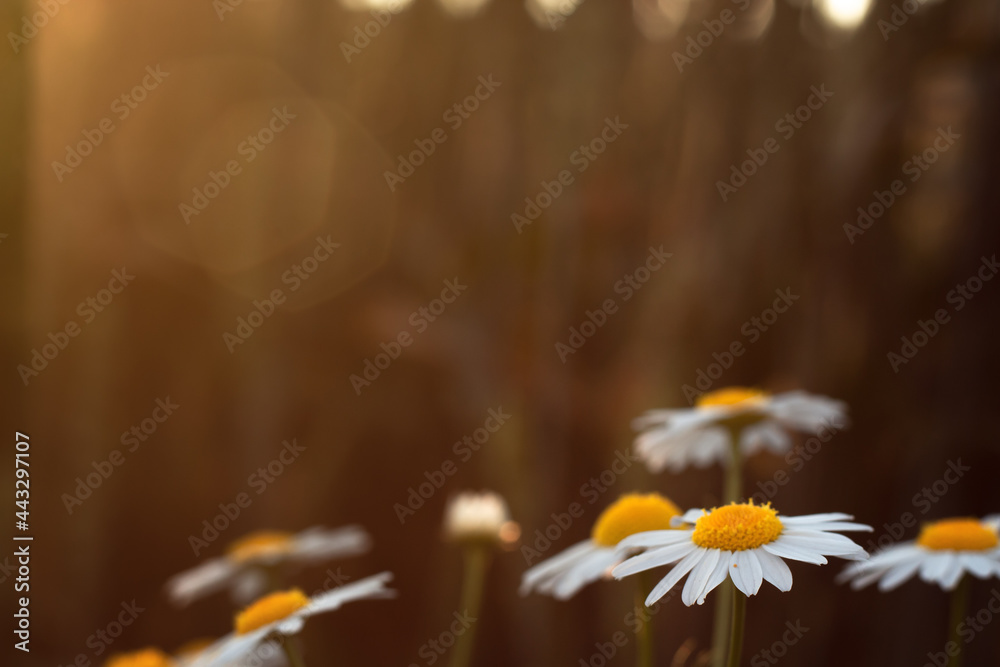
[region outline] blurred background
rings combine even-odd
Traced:
[[[632,445],[631,420],[649,408],[689,405],[685,393],[735,341],[747,349],[711,380],[711,388],[744,384],[779,391],[798,387],[848,401],[854,421],[797,470],[769,454],[749,459],[745,488],[788,471],[772,502],[783,514],[848,511],[883,534],[908,511],[921,520],[998,512],[997,313],[1000,282],[969,283],[1000,246],[1000,6],[989,0],[633,0],[417,0],[399,5],[373,0],[78,1],[4,2],[0,255],[5,439],[18,430],[31,436],[32,653],[2,650],[17,665],[70,665],[79,653],[100,664],[88,639],[132,599],[145,610],[111,650],[179,644],[229,631],[233,604],[221,593],[177,611],[164,596],[163,583],[251,530],[362,524],[375,538],[371,554],[330,565],[353,578],[392,569],[399,600],[358,603],[310,624],[303,636],[310,664],[425,666],[420,647],[446,630],[459,604],[461,555],[440,537],[446,499],[465,488],[503,493],[523,531],[521,544],[493,560],[478,629],[474,665],[586,665],[633,608],[630,582],[595,584],[567,602],[516,594],[527,546],[575,501],[586,513],[555,539],[547,557],[586,537],[597,514],[625,490],[660,490],[685,508],[719,501],[719,468],[651,476],[637,463],[594,496],[587,486]],[[750,604],[745,662],[780,638],[786,620],[811,629],[780,661],[786,665],[918,665],[944,644],[947,597],[916,581],[889,595],[835,586],[836,564],[793,566],[795,589],[785,595],[768,586]],[[654,619],[659,665],[669,665],[683,641],[706,648],[712,607],[687,609],[674,599]],[[254,501],[197,557],[188,540],[242,491]],[[449,460],[457,471],[401,524],[396,507]],[[259,493],[251,477],[293,439],[305,450]],[[477,451],[461,454],[454,444],[483,426],[492,408],[511,416]],[[116,449],[125,460],[78,504],[66,500]],[[971,643],[967,665],[994,664],[1000,653],[997,627]],[[929,503],[914,498],[958,461],[972,469]],[[904,347],[941,308],[949,317],[921,347]],[[784,314],[768,316],[778,289],[798,296]],[[295,581],[312,591],[329,575],[316,566]],[[609,299],[614,307],[601,326],[580,326]],[[973,610],[982,607],[997,581],[974,587]],[[12,573],[4,569],[4,610],[13,610]],[[672,255],[653,271],[644,271],[652,248]],[[159,400],[177,405],[163,422],[150,421]],[[633,662],[631,644],[607,664]],[[13,468],[4,463],[4,489],[13,489]]]

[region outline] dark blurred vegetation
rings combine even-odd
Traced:
[[[757,0],[681,74],[672,56],[732,2],[694,1],[679,26],[657,15],[656,3],[584,1],[556,32],[536,24],[520,2],[493,0],[471,19],[456,19],[428,0],[401,11],[348,64],[340,46],[372,17],[328,0],[247,0],[219,20],[209,2],[74,2],[67,3],[18,54],[3,49],[2,312],[5,434],[26,430],[32,437],[33,653],[14,664],[67,665],[132,598],[147,609],[113,649],[178,644],[229,629],[231,605],[221,594],[177,612],[161,594],[165,578],[196,563],[187,540],[293,437],[307,449],[208,551],[252,529],[362,523],[376,539],[373,554],[339,565],[353,578],[391,568],[401,595],[395,603],[362,602],[311,624],[304,637],[314,664],[425,664],[417,650],[445,629],[458,602],[460,555],[440,541],[440,517],[448,495],[465,488],[491,488],[505,495],[528,540],[581,496],[581,487],[631,444],[630,419],[652,407],[687,405],[680,389],[742,335],[741,327],[786,288],[801,297],[717,382],[780,389],[799,387],[847,400],[855,421],[783,487],[773,501],[784,514],[845,510],[878,527],[915,508],[912,498],[956,460],[973,468],[923,518],[998,512],[996,309],[1000,286],[990,282],[896,374],[885,357],[946,303],[946,295],[997,251],[1000,198],[1000,6],[989,0],[929,1],[886,41],[879,28],[893,4],[879,0],[856,31],[834,29],[806,2]],[[837,563],[823,568],[794,564],[795,588],[787,595],[767,587],[751,602],[746,659],[779,638],[787,618],[812,628],[783,665],[913,665],[945,643],[946,596],[917,582],[889,595],[836,587]],[[569,603],[516,596],[525,561],[515,550],[495,560],[480,621],[476,665],[576,665],[621,628],[633,595],[628,583],[592,585]],[[636,464],[549,551],[550,555],[584,537],[601,508],[627,489],[658,489],[686,508],[718,502],[718,469],[651,477]],[[300,116],[189,225],[177,211],[269,116],[286,103]],[[823,84],[835,94],[725,203],[715,184],[775,133],[774,124]],[[843,230],[948,125],[962,137],[853,245]],[[122,266],[137,278],[26,386],[15,371],[94,296]],[[62,499],[167,395],[181,407],[69,516]],[[661,666],[689,636],[708,642],[711,605],[687,610],[676,600],[655,617]],[[115,119],[115,130],[60,183],[50,165],[106,115]],[[392,508],[448,458],[459,471],[402,526]],[[392,193],[382,174],[439,126],[448,139]],[[554,347],[608,297],[620,308],[580,350],[562,362]],[[277,287],[289,299],[231,354],[221,338]],[[403,330],[415,340],[359,397],[348,380]],[[575,181],[520,235],[510,220],[565,168]],[[499,405],[513,417],[466,463],[451,448]],[[328,236],[343,246],[293,293],[280,276]],[[626,303],[613,286],[661,244],[673,257]],[[454,277],[469,288],[421,334],[408,319]],[[629,126],[582,174],[569,156],[599,134],[607,117]],[[490,74],[502,85],[455,130],[441,116]],[[108,109],[158,64],[171,74],[120,122]],[[748,489],[787,465],[762,455],[750,461]],[[992,628],[970,647],[970,666],[999,655]],[[8,2],[4,35],[38,7]],[[311,591],[327,576],[317,567],[298,580]],[[992,587],[984,582],[973,594],[978,609]]]

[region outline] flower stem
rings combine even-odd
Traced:
[[[954,656],[949,650],[950,659],[947,667],[960,667],[962,663],[962,654],[959,648],[962,644],[959,628],[963,623],[966,613],[971,585],[971,578],[964,574],[957,587],[951,594],[951,607],[949,625],[949,643],[953,643],[955,648]]]
[[[652,619],[651,615],[640,627],[637,634],[636,661],[637,667],[653,667],[653,644],[651,628]],[[635,598],[636,607],[643,609],[645,605],[645,599],[648,593],[648,586],[649,580],[648,571],[639,574],[636,578],[637,584]]]
[[[475,625],[479,615],[486,572],[490,554],[488,545],[471,544],[464,547],[463,555],[464,563],[464,573],[461,597],[462,610],[473,622],[456,640],[451,663],[452,667],[469,667],[474,645]]]
[[[739,443],[741,439],[741,429],[734,427],[730,427],[730,451],[731,457],[728,465],[725,469],[725,485],[723,502],[727,504],[740,501],[742,494],[742,457]]]
[[[726,663],[727,667],[739,667],[741,657],[744,631],[745,619],[746,596],[737,591],[733,591],[732,620],[731,626],[732,628],[729,645],[729,655]]]
[[[730,608],[734,593],[734,588],[728,578],[719,589],[716,597],[714,617],[712,644],[712,667],[724,667],[725,653],[724,649],[730,632]],[[723,500],[725,504],[739,501],[742,495],[742,458],[739,444],[741,437],[741,429],[734,427],[729,427],[731,457],[729,461],[729,465],[725,467],[725,476]]]
[[[305,667],[305,664],[298,650],[294,644],[294,639],[291,637],[286,637],[284,642],[282,642],[282,647],[288,659],[290,667]]]

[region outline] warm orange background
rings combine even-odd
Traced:
[[[247,0],[219,20],[209,1],[69,1],[18,54],[3,46],[2,307],[5,441],[26,430],[32,441],[32,654],[1,647],[4,665],[67,665],[132,598],[146,610],[113,649],[177,645],[228,630],[232,608],[223,594],[175,611],[161,591],[167,577],[196,563],[187,539],[293,438],[307,448],[204,555],[249,530],[361,523],[376,540],[371,555],[332,565],[354,578],[391,568],[400,599],[357,604],[311,624],[303,636],[312,665],[424,665],[419,646],[446,629],[458,604],[460,556],[439,538],[446,498],[464,488],[491,488],[504,494],[528,538],[582,497],[586,511],[548,554],[584,538],[599,510],[626,489],[659,489],[685,508],[718,502],[719,469],[652,476],[636,464],[590,505],[580,489],[631,444],[630,420],[648,408],[687,405],[681,390],[736,340],[748,347],[716,383],[801,388],[847,400],[855,422],[797,472],[776,456],[751,458],[746,484],[790,472],[774,503],[787,514],[845,510],[878,527],[919,509],[912,498],[959,459],[972,469],[920,518],[998,512],[996,309],[1000,284],[991,281],[896,374],[885,357],[948,301],[946,295],[999,249],[1000,10],[990,0],[930,1],[886,42],[876,22],[891,15],[891,2],[878,1],[856,32],[834,30],[808,2],[757,0],[681,73],[672,55],[732,3],[694,0],[680,22],[670,20],[681,0],[584,1],[557,32],[536,24],[521,2],[494,0],[472,19],[455,18],[427,0],[399,12],[348,64],[339,45],[372,18],[328,0]],[[811,629],[782,665],[917,665],[944,643],[947,596],[916,581],[889,595],[834,586],[839,562],[823,568],[794,564],[795,588],[784,595],[767,586],[750,604],[745,663],[798,619]],[[631,582],[596,584],[566,603],[515,592],[525,560],[514,550],[494,560],[479,629],[475,665],[577,665],[618,630],[631,607]],[[285,105],[298,116],[188,225],[177,208],[229,161],[246,159],[237,146]],[[852,245],[842,227],[902,174],[903,165],[950,125],[961,137]],[[71,516],[61,499],[166,397],[180,406]],[[656,617],[659,665],[667,665],[684,639],[708,642],[711,607],[685,609],[676,599]],[[722,202],[715,184],[771,136],[781,146],[746,184]],[[458,471],[402,526],[392,507],[448,459]],[[413,333],[413,343],[359,396],[348,379],[402,332]],[[277,287],[288,299],[232,354],[222,337]],[[71,320],[80,333],[26,387],[15,370]],[[609,297],[618,311],[564,364],[554,347]],[[115,129],[60,183],[50,164],[107,117]],[[543,215],[518,233],[510,217],[567,168],[574,179]],[[437,127],[447,135],[423,165],[391,192],[383,175]],[[500,407],[512,417],[475,455],[462,462],[451,447]],[[773,126],[822,84],[835,94],[787,140]],[[614,285],[661,245],[672,256],[628,302]],[[123,267],[136,277],[91,323],[76,309]],[[571,155],[615,117],[629,126],[581,174]],[[281,275],[314,251],[317,236],[341,245],[298,290]],[[787,288],[800,298],[754,343],[740,330]],[[422,334],[409,317],[455,279],[467,287]],[[492,75],[501,85],[455,130],[442,115]],[[111,105],[158,65],[169,74],[123,119]],[[989,665],[999,655],[996,627],[971,644],[968,665]],[[4,35],[38,6],[5,3]],[[313,568],[297,581],[310,590],[323,584],[324,568]],[[5,462],[0,507],[7,507],[13,479]],[[992,586],[978,584],[972,601],[982,607]],[[633,661],[630,645],[613,662]]]

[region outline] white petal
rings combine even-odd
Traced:
[[[560,553],[535,565],[523,573],[520,590],[521,595],[525,595],[542,582],[563,571],[584,556],[598,547],[592,540],[588,539],[577,543]]]
[[[168,595],[174,603],[180,606],[184,606],[197,599],[225,587],[238,571],[233,562],[226,558],[215,558],[206,561],[196,567],[176,575],[169,580],[166,585]]]
[[[844,521],[828,521],[830,522],[810,523],[797,523],[790,527],[797,530],[803,530],[815,532],[834,531],[843,531],[872,532],[873,528],[868,525],[859,523]]]
[[[676,562],[698,547],[692,543],[688,541],[682,543],[650,550],[644,553],[631,558],[614,568],[613,573],[614,577],[619,579],[626,576]]]
[[[884,573],[878,585],[879,590],[884,591],[888,591],[893,590],[912,577],[921,566],[922,560],[918,558],[917,558],[897,564]]]
[[[766,420],[743,429],[741,435],[740,450],[747,455],[751,455],[765,449],[779,455],[789,450],[791,445],[791,438],[778,422],[771,420]]]
[[[997,564],[989,558],[977,554],[963,553],[959,555],[959,559],[964,568],[973,575],[981,579],[989,578],[993,573],[997,571]]]
[[[763,549],[758,549],[754,551],[761,566],[763,578],[776,587],[779,591],[786,592],[790,590],[792,586],[792,574],[786,563],[780,558]]]
[[[805,546],[800,546],[788,541],[784,536],[779,536],[779,538],[773,542],[763,545],[762,549],[776,556],[819,565],[826,564],[828,561],[824,556]]]
[[[346,526],[335,529],[330,529],[323,527],[314,527],[304,531],[295,536],[290,556],[291,560],[302,562],[313,562],[337,558],[341,558],[363,554],[371,548],[371,539],[365,530],[358,526]]]
[[[602,578],[620,559],[613,549],[601,548],[596,551],[584,557],[566,572],[555,579],[551,592],[555,598],[563,600],[568,599],[574,595],[584,586]]]
[[[617,546],[618,549],[627,549],[641,547],[647,548],[667,546],[685,541],[690,542],[692,530],[665,529],[667,530],[656,530],[636,533],[621,540]]]
[[[715,549],[710,549],[692,570],[686,582],[682,592],[682,602],[687,606],[693,605],[701,596],[702,591],[716,567],[720,557],[720,551]]]
[[[705,556],[707,550],[702,548],[697,548],[684,558],[655,586],[647,597],[645,602],[646,606],[650,606],[662,597],[686,574]]]
[[[946,569],[941,578],[941,584],[944,589],[948,591],[954,590],[964,573],[964,569],[957,555],[953,554]]]
[[[923,581],[940,583],[950,564],[950,560],[954,556],[947,552],[938,552],[925,557],[920,568],[920,576]]]
[[[386,598],[395,597],[396,591],[386,588],[385,584],[392,580],[392,573],[384,572],[358,581],[336,587],[313,598],[307,606],[300,611],[305,617],[337,609],[345,603],[356,600],[370,598]]]
[[[731,562],[735,567],[730,568],[730,575],[737,587],[747,596],[753,596],[758,592],[763,580],[762,567],[753,550],[735,551],[735,559]]]
[[[728,551],[720,551],[720,557],[715,568],[710,575],[697,599],[697,604],[702,606],[708,594],[726,580],[730,566],[732,552]]]
[[[844,513],[818,513],[820,514],[802,515],[789,517],[783,516],[778,517],[785,526],[795,526],[799,524],[807,524],[829,522],[835,521],[852,520],[854,516]]]

